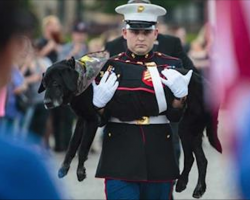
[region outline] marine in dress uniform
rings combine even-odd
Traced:
[[[182,114],[182,109],[173,108],[171,104],[167,105],[167,111],[160,113],[163,124],[150,124],[150,117],[154,117],[159,115],[159,108],[155,97],[155,93],[151,76],[147,66],[155,63],[159,72],[167,68],[179,68],[183,66],[180,60],[172,57],[167,56],[161,53],[151,51],[147,54],[143,56],[136,55],[128,50],[112,58],[105,66],[101,74],[108,70],[114,72],[118,77],[119,85],[114,97],[105,108],[105,115],[109,120],[111,116],[111,122],[108,123],[105,129],[103,148],[101,159],[97,172],[97,177],[107,177],[125,180],[142,181],[164,181],[176,179],[179,173],[174,154],[171,139],[172,135],[170,126],[168,120],[178,122]],[[165,92],[168,98],[167,102],[172,102],[173,96],[167,87],[165,87]]]
[[[178,178],[179,170],[174,154],[173,144],[171,140],[172,134],[169,121],[179,121],[183,112],[183,107],[174,107],[172,102],[176,99],[181,100],[174,95],[172,89],[162,84],[161,79],[166,69],[178,67],[182,67],[182,62],[178,59],[152,50],[140,56],[128,48],[127,51],[109,59],[100,74],[97,80],[102,86],[104,75],[107,79],[107,71],[111,74],[110,77],[116,74],[119,84],[113,97],[107,104],[102,104],[96,105],[95,101],[103,101],[94,97],[101,92],[95,91],[96,84],[94,88],[93,102],[95,106],[100,108],[105,105],[103,116],[107,119],[107,124],[104,133],[103,148],[95,177],[105,178],[106,182],[106,193],[108,199],[171,199],[173,181]],[[128,4],[115,8],[118,13],[124,14],[127,30],[150,31],[155,30],[155,25],[157,21],[157,17],[166,13],[165,8],[151,4]]]
[[[172,56],[178,58],[182,61],[183,65],[183,68],[188,69],[190,69],[197,73],[199,73],[198,71],[191,60],[187,55],[182,46],[181,42],[179,38],[171,35],[159,34],[158,35],[156,40],[154,43],[153,51],[157,51],[167,55]],[[119,37],[105,44],[105,48],[110,54],[110,56],[114,56],[119,54],[127,50],[127,42],[122,36]],[[174,145],[176,156],[177,161],[179,164],[180,153],[181,155],[181,150],[178,133],[178,124],[180,123],[171,122],[172,132],[173,130],[173,136],[172,138]],[[134,3],[146,3],[150,4],[151,2],[148,0],[129,0],[127,4]]]

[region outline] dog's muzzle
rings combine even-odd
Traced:
[[[58,107],[63,103],[57,100],[53,101],[50,99],[46,98],[45,100],[44,98],[44,105],[46,109],[52,109]]]

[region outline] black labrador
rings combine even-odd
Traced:
[[[88,87],[93,80],[99,73],[101,69],[106,62],[109,56],[107,52],[94,52],[96,53],[91,53],[84,56],[80,60],[76,60],[73,58],[55,63],[47,69],[43,76],[40,87],[38,91],[40,93],[46,90],[44,98],[44,104],[47,109],[52,109],[59,106],[65,106],[69,105],[77,115],[77,123],[72,137],[62,166],[57,175],[61,178],[65,176],[70,168],[70,164],[78,149],[78,155],[79,161],[77,171],[78,180],[81,181],[86,178],[86,170],[84,166],[84,163],[87,159],[88,152],[95,136],[98,127],[101,121],[100,115],[92,105],[92,100],[93,92],[92,87]]]
[[[78,157],[79,161],[77,171],[78,180],[81,181],[86,178],[86,170],[83,163],[87,160],[89,150],[95,136],[96,131],[102,120],[99,114],[94,108],[92,104],[93,90],[91,86],[79,95],[76,95],[77,87],[77,82],[78,76],[75,70],[75,66],[74,59],[69,59],[54,64],[45,72],[39,92],[46,90],[44,103],[47,108],[52,108],[51,103],[55,106],[64,105],[69,103],[78,116],[77,124],[69,145],[65,158],[61,167],[57,175],[61,178],[67,175],[72,160],[78,149]],[[197,184],[193,194],[193,198],[200,198],[206,190],[206,184],[205,180],[206,176],[207,162],[202,146],[202,136],[205,129],[210,143],[218,152],[222,152],[221,144],[217,136],[217,123],[214,123],[212,112],[210,108],[206,106],[204,99],[204,79],[196,73],[193,73],[189,86],[189,92],[186,105],[186,109],[182,118],[179,124],[179,133],[184,153],[184,168],[177,182],[176,189],[177,192],[181,192],[185,189],[188,182],[188,176],[194,161],[193,153],[195,156],[199,175]],[[186,69],[175,69],[184,74],[188,73]],[[218,110],[216,110],[215,120],[217,120]]]

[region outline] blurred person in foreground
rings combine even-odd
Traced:
[[[125,25],[123,29],[123,36],[127,41],[128,49],[124,52],[114,57],[110,58],[103,68],[103,71],[97,79],[101,78],[99,84],[93,83],[93,104],[99,112],[103,112],[104,117],[107,117],[107,124],[104,131],[104,136],[101,156],[95,177],[105,178],[107,199],[171,199],[172,195],[173,184],[179,175],[179,171],[172,142],[172,133],[169,121],[179,121],[184,111],[186,96],[188,93],[188,84],[192,74],[191,69],[185,76],[172,69],[166,69],[165,66],[171,66],[174,68],[181,68],[182,64],[180,60],[154,51],[153,46],[158,34],[158,30],[155,26],[157,22],[158,16],[162,16],[166,14],[166,10],[162,7],[152,4],[128,4],[117,7],[116,12],[124,15]],[[166,97],[171,99],[167,106]],[[111,100],[114,94],[116,96]],[[160,79],[164,77],[167,79]]]
[[[55,183],[52,179],[48,171],[48,167],[44,161],[47,158],[38,154],[30,143],[19,140],[13,140],[9,137],[0,137],[0,164],[1,168],[0,173],[0,199],[63,199]],[[34,23],[32,19],[32,15],[21,7],[21,1],[15,0],[9,1],[0,1],[0,26],[5,27],[0,33],[0,90],[2,90],[10,80],[13,59],[20,50],[20,39],[19,35],[27,34],[34,26]]]

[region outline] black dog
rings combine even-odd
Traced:
[[[198,170],[198,180],[197,184],[193,193],[193,198],[200,198],[205,193],[206,189],[206,184],[205,180],[206,176],[207,162],[202,146],[202,139],[204,130],[206,130],[207,137],[210,143],[218,152],[222,153],[222,148],[219,140],[217,135],[218,113],[218,109],[213,109],[206,104],[204,98],[204,88],[210,88],[209,84],[200,76],[194,73],[193,73],[188,89],[189,87],[187,102],[187,107],[181,120],[179,124],[179,128],[178,132],[180,137],[184,154],[184,168],[177,182],[176,188],[176,192],[181,192],[186,189],[189,173],[192,167],[194,160],[193,153],[196,159]]]
[[[75,130],[70,142],[64,161],[58,175],[61,178],[65,176],[70,168],[70,164],[78,149],[79,163],[78,162],[77,174],[78,180],[81,181],[86,178],[84,163],[87,159],[88,152],[95,136],[96,131],[100,122],[100,116],[93,106],[92,101],[93,92],[92,87],[87,87],[97,75],[107,60],[108,56],[106,52],[96,52],[85,56],[79,61],[75,61],[74,58],[69,60],[65,60],[55,63],[50,67],[47,70],[44,75],[38,92],[40,93],[46,90],[44,101],[45,107],[48,109],[52,109],[59,106],[65,106],[69,104],[78,117]]]
[[[71,60],[58,62],[51,66],[46,72],[42,82],[42,86],[40,92],[46,89],[45,101],[45,105],[50,108],[51,101],[61,105],[69,103],[78,116],[77,124],[67,152],[61,168],[58,173],[59,177],[64,177],[69,170],[70,164],[76,153],[77,149],[79,153],[79,161],[77,171],[78,180],[82,181],[86,176],[84,165],[92,142],[94,138],[97,127],[101,120],[100,117],[94,108],[92,104],[93,91],[91,86],[84,91],[79,96],[75,96],[75,91],[77,90],[76,75],[74,68],[75,65],[73,60]],[[176,187],[176,191],[180,192],[184,190],[188,182],[188,176],[194,161],[193,152],[196,158],[199,174],[198,182],[193,194],[193,197],[200,198],[204,193],[206,189],[205,176],[206,178],[207,161],[202,148],[202,142],[203,132],[206,128],[208,138],[210,143],[216,150],[220,152],[222,151],[220,143],[217,136],[217,128],[213,127],[213,123],[211,111],[204,102],[204,98],[203,79],[197,74],[193,73],[189,86],[189,92],[187,100],[187,107],[179,125],[179,132],[184,152],[184,169],[179,178]],[[184,74],[188,73],[186,69],[175,69]],[[55,96],[60,93],[60,102]],[[60,92],[56,92],[56,90],[60,90]]]

